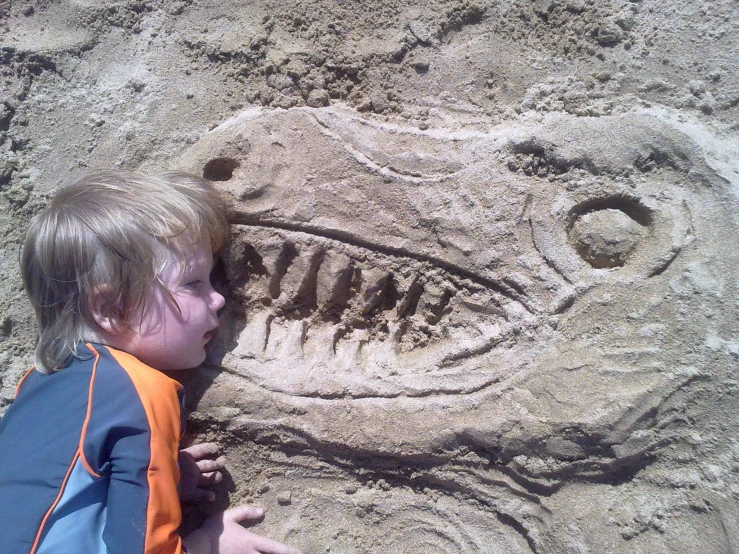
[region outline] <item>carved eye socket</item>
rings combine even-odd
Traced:
[[[592,201],[577,206],[572,210],[568,234],[570,241],[582,259],[595,268],[614,268],[624,266],[629,257],[643,239],[650,234],[651,216],[646,208],[634,200],[621,198],[612,198]]]

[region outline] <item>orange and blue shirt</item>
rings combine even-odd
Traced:
[[[52,375],[30,370],[18,386],[15,400],[0,421],[0,552],[10,554],[180,554],[184,552],[177,530],[182,519],[177,488],[179,473],[177,462],[179,443],[184,425],[182,419],[184,394],[180,384],[128,354],[105,346],[87,344],[90,356],[83,356]]]

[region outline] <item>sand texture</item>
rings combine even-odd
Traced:
[[[185,169],[212,179],[233,204],[233,238],[218,258],[213,280],[228,302],[204,367],[184,375],[191,411],[188,439],[218,441],[229,459],[227,479],[218,486],[216,508],[245,501],[267,507],[267,517],[254,530],[314,554],[413,553],[729,554],[739,552],[739,11],[736,1],[581,0],[247,1],[80,0],[0,2],[0,288],[0,412],[6,408],[33,349],[34,321],[21,287],[17,260],[25,226],[58,186],[94,168],[147,170]],[[185,524],[196,525],[204,513],[192,512]]]

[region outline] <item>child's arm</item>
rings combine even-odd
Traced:
[[[102,348],[94,349],[96,369],[90,378],[88,413],[82,431],[80,459],[91,478],[97,479],[99,489],[107,482],[107,493],[103,505],[106,509],[101,539],[110,553],[142,552],[146,549],[164,553],[180,552],[181,540],[176,531],[182,517],[177,488],[177,453],[180,430],[180,404],[178,395],[179,385],[162,374],[149,368],[125,353]]]
[[[200,528],[194,531],[184,538],[183,542],[189,554],[301,554],[298,550],[253,533],[241,526],[241,522],[259,520],[263,515],[263,509],[245,505],[218,513],[208,518]]]

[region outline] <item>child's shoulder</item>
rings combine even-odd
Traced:
[[[79,356],[65,368],[49,374],[43,374],[37,371],[30,370],[19,383],[16,394],[19,397],[33,391],[33,396],[37,396],[41,390],[52,390],[55,397],[59,399],[66,397],[81,399],[83,390],[89,390],[90,399],[97,403],[109,397],[137,396],[143,400],[152,397],[159,399],[165,396],[181,396],[182,386],[176,381],[159,371],[143,363],[130,354],[104,345],[88,343],[79,347]]]
[[[177,388],[180,386],[177,382],[158,370],[142,362],[134,356],[126,352],[108,346],[96,344],[90,344],[86,346],[93,352],[99,366],[121,369],[128,374],[147,381],[165,384],[169,384]]]
[[[113,380],[122,381],[120,387],[130,384],[143,402],[159,402],[164,398],[176,398],[182,395],[182,385],[161,372],[145,364],[129,353],[106,346],[98,345],[88,345],[95,352],[97,369],[101,374],[95,377],[97,382]],[[101,386],[100,382],[96,386]]]

